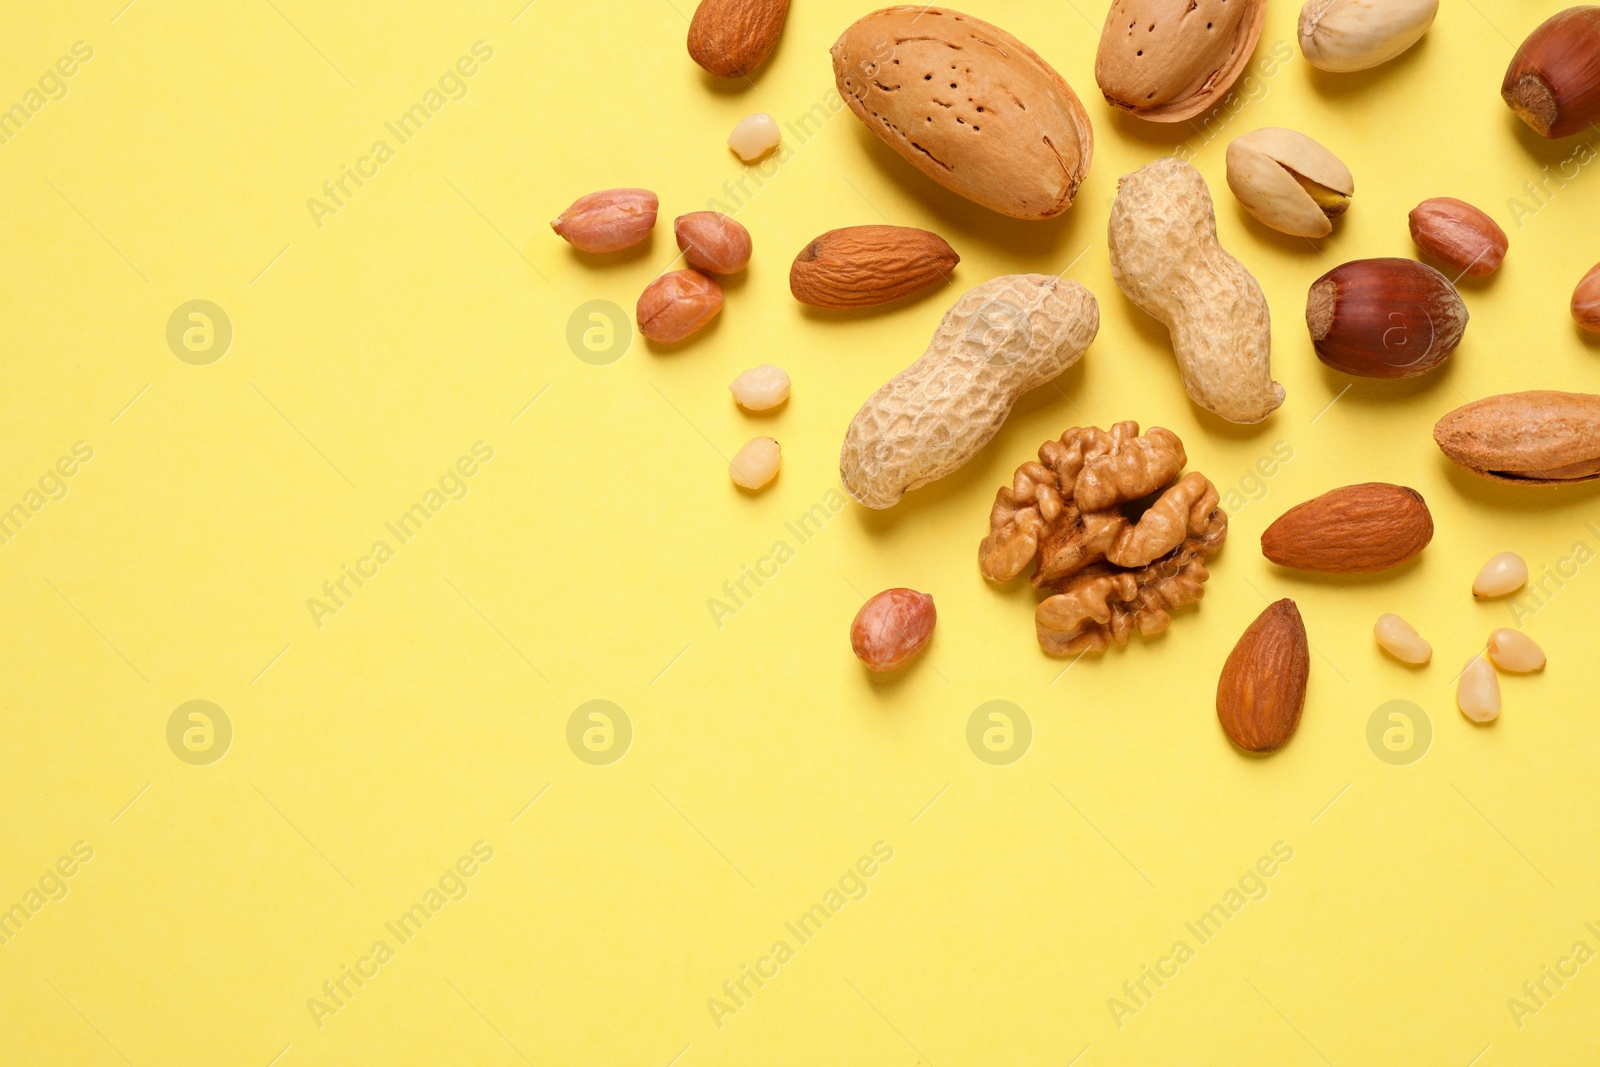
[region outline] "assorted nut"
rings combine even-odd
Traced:
[[[970,15],[922,4],[890,7],[867,15],[848,28],[832,48],[834,74],[840,96],[860,121],[910,164],[947,189],[1002,214],[1025,219],[1053,218],[1069,209],[1091,164],[1094,138],[1087,113],[1066,81],[1039,55],[1005,30]]]
[[[781,450],[778,442],[771,437],[759,436],[748,440],[731,459],[729,466],[730,478],[738,487],[749,490],[760,490],[777,476],[781,461]]]
[[[1546,658],[1542,649],[1528,636],[1517,630],[1508,628],[1501,628],[1492,632],[1488,640],[1487,655],[1496,668],[1513,673],[1529,673],[1543,670],[1546,665]]]
[[[929,231],[908,227],[881,225],[864,225],[828,231],[806,245],[794,261],[790,274],[790,290],[801,303],[824,309],[846,309],[876,306],[905,297],[946,281],[960,258],[943,238]]]
[[[589,253],[609,253],[633,247],[647,238],[655,224],[658,211],[658,197],[647,189],[619,188],[596,192],[581,197],[550,223],[553,231],[581,251]]]
[[[1600,117],[1600,7],[1582,6],[1562,10],[1537,27],[1514,54],[1502,82],[1501,95],[1510,108],[1535,132],[1547,138],[1565,138],[1589,129]]]
[[[1465,405],[1440,418],[1434,429],[1434,440],[1449,459],[1463,469],[1489,479],[1520,485],[1565,484],[1600,479],[1600,395],[1541,390],[1491,396]]]
[[[1396,614],[1387,613],[1379,617],[1374,626],[1374,635],[1379,645],[1394,658],[1411,665],[1425,665],[1431,660],[1432,647],[1411,624]]]
[[[710,73],[723,77],[744,77],[764,63],[773,51],[781,35],[789,8],[789,0],[701,0],[691,21],[687,41],[688,52],[695,62]]]
[[[756,113],[745,117],[737,123],[728,139],[729,148],[744,162],[750,163],[760,159],[778,146],[781,140],[781,133],[776,121],[770,114]]]
[[[1276,127],[1264,127],[1230,142],[1226,154],[1226,177],[1231,191],[1252,216],[1268,227],[1295,236],[1318,239],[1332,232],[1332,220],[1347,211],[1354,192],[1353,177],[1347,167],[1323,146],[1298,131]]]
[[[1584,330],[1592,332],[1600,332],[1600,263],[1585,274],[1574,289],[1570,306],[1573,319]]]
[[[990,531],[979,546],[980,570],[989,581],[1008,582],[1034,563],[1033,586],[1053,591],[1035,610],[1036,635],[1044,652],[1060,656],[1102,651],[1111,644],[1124,645],[1133,631],[1146,637],[1166,630],[1173,611],[1201,600],[1208,575],[1204,563],[1226,541],[1227,521],[1214,486],[1197,471],[1178,477],[1188,458],[1177,435],[1157,426],[1141,437],[1136,421],[1115,424],[1110,431],[1076,427],[1039,448],[1039,460],[1019,466],[1010,486],[999,489],[990,516]],[[1153,504],[1139,513],[1132,506],[1159,493]]]
[[[877,672],[890,671],[904,664],[922,651],[931,639],[937,621],[933,596],[906,588],[892,588],[875,595],[862,606],[853,620],[850,635],[853,652],[868,669]]]
[[[1225,662],[1218,684],[1216,703],[1218,718],[1226,735],[1239,749],[1268,754],[1283,746],[1297,730],[1305,704],[1309,677],[1309,643],[1304,624],[1294,600],[1285,598],[1269,606],[1246,630]]]
[[[1368,483],[1338,488],[1290,509],[1263,532],[1261,540],[1263,554],[1274,563],[1291,568],[1322,573],[1369,573],[1394,567],[1417,556],[1433,538],[1434,524],[1424,499],[1413,489],[1384,483]]]
[[[878,509],[892,507],[907,492],[952,473],[973,457],[999,430],[1019,396],[1055,378],[1079,360],[1098,332],[1099,310],[1093,294],[1076,282],[1045,275],[1003,275],[966,292],[944,316],[924,354],[870,397],[851,421],[840,454],[840,475],[847,492],[861,504]]]
[[[1484,565],[1473,582],[1472,593],[1476,599],[1494,599],[1511,595],[1525,586],[1529,573],[1527,565],[1521,556],[1513,552],[1503,552],[1493,557]]]
[[[1306,319],[1318,358],[1333,369],[1356,376],[1391,379],[1415,377],[1436,368],[1449,357],[1461,340],[1468,320],[1468,310],[1453,286],[1437,269],[1409,259],[1381,258],[1349,262],[1335,268],[1313,283],[1308,293]]]
[[[1167,326],[1187,393],[1196,404],[1234,423],[1260,422],[1284,402],[1284,388],[1270,377],[1271,330],[1267,302],[1255,278],[1218,243],[1212,200],[1204,180],[1191,165],[1167,156],[1120,178],[1109,224],[1110,264],[1114,280],[1126,297]]]
[[[686,269],[669,272],[653,281],[640,296],[636,311],[639,332],[649,340],[664,344],[676,343],[695,333],[717,316],[723,306],[723,291],[716,281],[696,271]]]
[[[753,412],[766,412],[781,406],[789,397],[791,384],[789,375],[783,370],[771,364],[763,364],[743,372],[731,382],[729,387],[735,401],[740,407]]]
[[[1353,72],[1378,66],[1398,56],[1414,45],[1429,29],[1437,12],[1439,0],[1387,0],[1383,3],[1374,3],[1369,0],[1308,0],[1300,12],[1298,34],[1301,51],[1311,65],[1330,72]]]
[[[1149,121],[1183,122],[1223,101],[1248,63],[1264,24],[1267,0],[1125,0],[1113,0],[1096,50],[1095,77],[1107,102]]]
[[[700,211],[679,216],[674,223],[675,240],[690,266],[709,273],[726,275],[736,273],[747,266],[752,253],[752,241],[747,229],[728,215],[711,211]]]
[[[1491,275],[1499,266],[1508,250],[1508,236],[1488,215],[1470,204],[1450,197],[1437,197],[1422,201],[1408,216],[1411,236],[1420,249],[1457,272],[1475,276]]]
[[[1464,716],[1475,722],[1488,722],[1497,718],[1501,710],[1501,694],[1498,678],[1492,665],[1481,656],[1474,656],[1463,671],[1457,683],[1457,705]]]

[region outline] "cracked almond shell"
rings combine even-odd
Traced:
[[[1095,78],[1108,102],[1141,118],[1161,122],[1179,122],[1221,103],[1248,63],[1264,24],[1266,0],[1113,0],[1096,53]]]
[[[1434,429],[1434,438],[1446,457],[1467,471],[1492,480],[1521,485],[1562,484],[1600,479],[1600,395],[1537,390],[1491,396],[1465,405],[1440,418]]]
[[[1069,85],[1045,60],[1005,30],[969,15],[939,7],[904,5],[877,10],[851,25],[831,48],[835,80],[845,103],[871,131],[916,168],[951,191],[1002,214],[1023,219],[1052,218],[1068,210],[1089,168],[1093,152],[1093,135],[1087,113]]]

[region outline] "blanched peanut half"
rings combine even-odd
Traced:
[[[730,477],[736,485],[749,490],[757,490],[768,484],[778,474],[781,458],[781,451],[778,442],[770,437],[755,437],[745,443],[732,459],[729,468]]]
[[[1421,637],[1414,627],[1398,615],[1387,613],[1379,617],[1374,627],[1375,637],[1382,648],[1401,662],[1416,665],[1426,664],[1431,659],[1432,651],[1431,644]]]
[[[1508,628],[1502,628],[1494,631],[1489,637],[1487,655],[1496,667],[1512,673],[1528,673],[1543,670],[1546,665],[1546,657],[1539,645],[1520,631]]]
[[[736,125],[728,140],[729,147],[746,163],[753,162],[777,147],[781,139],[781,134],[777,123],[770,114],[758,113],[747,116]]]
[[[1474,656],[1463,672],[1458,682],[1457,701],[1458,707],[1466,717],[1475,722],[1487,722],[1497,718],[1501,709],[1501,697],[1498,679],[1493,666],[1481,656]]]
[[[729,387],[735,401],[741,407],[752,412],[764,412],[782,405],[789,397],[791,383],[789,375],[782,369],[770,364],[763,364],[743,372],[731,382]]]
[[[1522,557],[1514,552],[1503,552],[1490,559],[1480,571],[1473,584],[1473,593],[1476,598],[1483,599],[1504,597],[1516,592],[1526,584],[1528,577],[1528,568]]]

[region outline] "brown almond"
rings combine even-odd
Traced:
[[[1459,344],[1468,321],[1468,311],[1453,285],[1436,269],[1410,259],[1378,258],[1346,262],[1315,281],[1308,292],[1306,319],[1316,352],[1323,363],[1347,374],[1384,379],[1408,378],[1426,373],[1442,364]]]
[[[699,330],[717,316],[723,305],[723,291],[716,281],[696,271],[684,269],[670,272],[655,279],[639,297],[636,313],[639,332],[648,339],[664,345],[681,341]]]
[[[712,74],[729,78],[746,76],[764,63],[774,50],[781,35],[789,8],[789,0],[702,0],[691,21],[687,41],[688,53],[696,63]]]
[[[618,188],[595,192],[579,198],[551,223],[553,231],[584,253],[606,253],[624,250],[644,241],[653,228],[658,214],[658,197],[649,190],[634,188]]]
[[[884,225],[869,225],[830,230],[809,243],[796,258],[790,271],[790,288],[797,301],[826,310],[878,306],[923,290],[947,280],[960,258],[943,238],[925,230]]]
[[[1591,332],[1600,332],[1600,264],[1596,264],[1584,275],[1575,288],[1571,300],[1570,309],[1575,322],[1584,329]]]
[[[1440,418],[1434,429],[1434,438],[1446,456],[1463,469],[1492,480],[1524,485],[1559,484],[1600,479],[1600,395],[1539,390],[1492,396],[1465,405]]]
[[[1303,621],[1294,600],[1285,598],[1269,606],[1246,630],[1227,659],[1219,679],[1216,704],[1219,721],[1230,740],[1243,750],[1266,753],[1277,750],[1291,738],[1299,725],[1305,702],[1309,675],[1309,645]]]
[[[1463,201],[1447,197],[1437,197],[1423,201],[1409,213],[1410,231],[1414,241],[1423,251],[1457,272],[1477,276],[1490,274],[1500,266],[1508,248],[1508,236],[1485,212]]]
[[[744,269],[752,255],[752,241],[747,229],[728,215],[710,211],[699,211],[679,216],[673,225],[677,244],[691,266],[710,273],[731,274]]]
[[[1563,10],[1539,25],[1516,51],[1503,78],[1501,93],[1508,106],[1533,130],[1546,138],[1563,138],[1583,132],[1600,119],[1600,6],[1578,6]]]
[[[1376,482],[1338,488],[1290,509],[1263,532],[1261,540],[1263,554],[1274,563],[1295,569],[1325,573],[1368,573],[1388,569],[1410,560],[1422,551],[1431,540],[1434,530],[1432,517],[1421,495],[1411,488]]]

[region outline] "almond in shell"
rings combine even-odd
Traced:
[[[1225,733],[1236,746],[1247,751],[1265,753],[1277,750],[1295,734],[1304,708],[1309,675],[1309,643],[1301,616],[1293,599],[1284,598],[1268,607],[1246,630],[1228,658],[1219,679],[1216,704],[1218,717]]]
[[[1095,76],[1105,98],[1112,105],[1152,121],[1179,122],[1221,103],[1247,64],[1264,25],[1266,0],[1113,0],[1096,54]]]
[[[1263,532],[1261,539],[1263,555],[1274,563],[1296,569],[1324,573],[1368,573],[1389,569],[1413,558],[1430,543],[1434,530],[1431,515],[1421,495],[1411,488],[1376,482],[1338,488],[1290,509]]]
[[[1434,438],[1446,456],[1463,469],[1492,480],[1521,485],[1562,484],[1600,479],[1600,395],[1542,390],[1491,396],[1465,405],[1440,418],[1434,429]]]
[[[702,0],[690,23],[687,45],[691,58],[708,72],[723,77],[743,77],[762,65],[770,56],[780,38],[789,8],[789,0]]]
[[[826,309],[862,308],[884,304],[945,282],[960,258],[945,240],[934,233],[910,227],[869,225],[830,230],[807,244],[794,261],[790,275],[791,292],[803,304]]]

